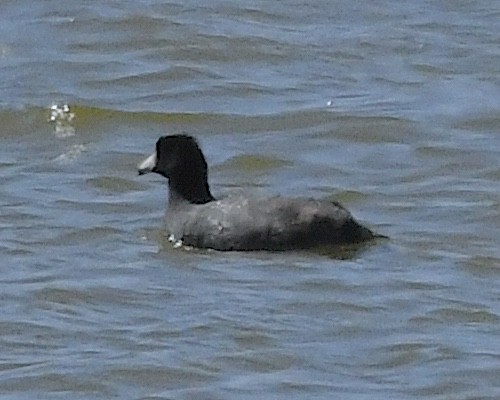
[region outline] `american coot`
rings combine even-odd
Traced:
[[[210,191],[208,181],[208,170],[205,158],[195,139],[187,135],[162,136],[156,143],[156,151],[137,166],[140,175],[152,172],[158,173],[168,179],[169,189],[168,209],[166,215],[167,230],[171,240],[184,245],[221,250],[274,250],[303,249],[319,246],[362,242],[378,236],[367,228],[359,224],[345,208],[333,201],[300,198],[292,199],[277,197],[265,199],[245,197],[241,195],[215,200]]]

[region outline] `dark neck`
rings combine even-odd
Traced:
[[[170,204],[182,201],[186,201],[193,204],[204,204],[209,202],[215,200],[210,191],[206,176],[196,177],[191,176],[189,177],[184,176],[180,179],[169,179],[169,202]]]

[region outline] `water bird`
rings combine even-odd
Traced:
[[[137,166],[139,175],[154,172],[168,179],[168,203],[166,215],[166,227],[169,240],[179,245],[213,249],[222,251],[281,250],[307,249],[322,246],[356,243],[374,239],[379,236],[355,220],[349,211],[340,204],[334,201],[309,198],[287,198],[279,196],[268,198],[251,197],[241,194],[216,199],[211,193],[208,181],[208,166],[204,155],[196,139],[187,134],[177,134],[160,137],[157,142],[155,151]]]

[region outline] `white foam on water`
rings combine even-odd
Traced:
[[[50,111],[49,122],[54,123],[55,127],[55,133],[56,137],[60,138],[64,138],[73,136],[77,133],[72,123],[75,117],[75,115],[70,109],[69,105],[65,104],[61,105],[55,104],[51,106]]]
[[[54,161],[59,162],[68,162],[75,159],[76,158],[82,153],[86,150],[86,146],[81,144],[77,144],[79,145],[75,145],[71,146],[69,150],[55,158]]]

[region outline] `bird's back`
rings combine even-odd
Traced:
[[[328,201],[302,198],[290,199],[279,197],[263,199],[234,196],[200,205],[190,205],[174,207],[167,212],[167,230],[186,245],[223,250],[284,250],[345,243],[354,243],[373,238],[373,233],[358,223],[347,210],[337,203]]]

